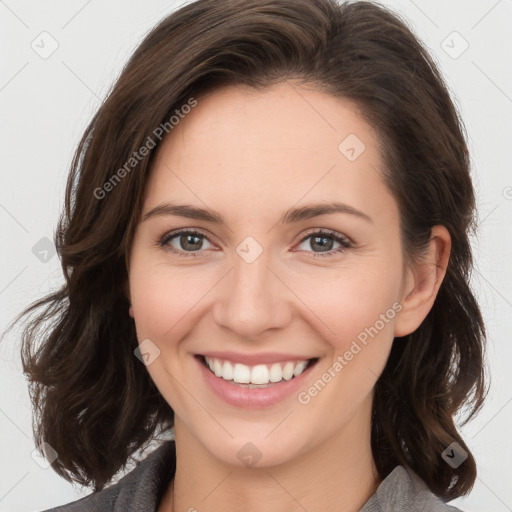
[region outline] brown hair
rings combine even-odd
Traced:
[[[224,84],[238,84],[259,90],[285,80],[312,85],[322,92],[354,101],[378,132],[385,166],[384,179],[399,205],[403,246],[407,258],[421,257],[434,224],[446,225],[453,242],[447,273],[431,310],[416,332],[395,341],[388,362],[375,387],[372,426],[372,452],[382,479],[399,463],[413,469],[439,497],[448,500],[470,491],[476,477],[475,460],[455,427],[454,416],[465,404],[468,420],[481,407],[486,390],[483,361],[485,330],[479,307],[468,283],[473,259],[468,237],[475,228],[475,202],[463,129],[444,82],[430,56],[399,17],[374,2],[347,2],[341,5],[332,0],[200,0],[184,6],[161,21],[139,45],[84,134],[72,162],[62,215],[54,237],[66,283],[57,291],[32,304],[15,319],[45,307],[23,330],[22,365],[29,379],[36,420],[34,426],[37,444],[45,440],[60,454],[52,466],[62,477],[100,489],[160,430],[164,432],[173,425],[173,413],[154,385],[144,365],[133,355],[138,341],[124,291],[127,281],[126,259],[140,215],[145,185],[158,144],[132,168],[125,168],[130,159],[183,104]],[[467,461],[452,469],[440,455],[455,440],[468,452]],[[124,165],[122,180],[113,178]]]

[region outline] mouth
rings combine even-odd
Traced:
[[[264,364],[247,365],[242,363],[204,355],[198,354],[195,356],[202,365],[214,376],[233,385],[243,388],[250,389],[262,389],[277,386],[296,379],[318,362],[319,357],[299,360],[293,359]]]

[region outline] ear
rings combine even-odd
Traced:
[[[398,337],[404,336],[413,332],[418,328],[431,309],[446,273],[451,249],[451,238],[447,229],[440,224],[432,228],[428,251],[424,258],[414,263],[412,268],[407,269],[401,301],[402,308],[396,317],[394,335]]]

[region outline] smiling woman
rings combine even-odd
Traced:
[[[56,510],[156,510],[247,511],[315,510],[372,511],[457,510],[444,503],[469,492],[476,478],[476,465],[453,420],[464,405],[470,419],[482,405],[485,393],[483,359],[485,332],[479,307],[468,284],[472,258],[468,235],[474,227],[474,195],[462,125],[434,63],[410,30],[396,15],[373,3],[326,0],[198,0],[167,16],[140,44],[85,133],[74,158],[56,239],[66,282],[60,290],[30,306],[25,313],[46,307],[24,330],[23,361],[35,404],[37,442],[59,454],[51,466],[64,478],[95,487],[92,495]],[[129,459],[173,426],[174,434],[118,483],[108,485]],[[178,111],[184,115],[157,141],[151,137]],[[143,155],[105,194],[105,187],[135,155]]]

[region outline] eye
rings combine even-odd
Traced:
[[[195,229],[183,229],[178,231],[165,234],[162,238],[158,240],[158,245],[175,254],[180,257],[197,257],[203,255],[203,251],[213,247],[212,243],[208,239],[204,234]],[[350,239],[335,232],[324,230],[317,230],[302,238],[300,245],[307,245],[314,250],[310,251],[306,248],[298,249],[308,252],[312,252],[314,257],[328,257],[343,252],[353,245]],[[204,247],[205,240],[212,247]],[[338,244],[339,247],[333,248],[334,244]]]
[[[300,245],[304,244],[314,249],[316,248],[320,250],[317,252],[313,251],[313,257],[328,257],[345,251],[352,246],[352,242],[348,238],[337,233],[326,230],[317,230],[317,231],[310,233],[301,240]],[[339,248],[333,249],[333,244],[339,244]],[[301,249],[307,252],[312,252],[305,249]]]
[[[185,229],[177,232],[165,234],[159,241],[159,245],[180,256],[189,256],[196,257],[201,255],[201,251],[209,248],[202,246],[206,240],[210,245],[211,243],[205,235],[194,229]]]

